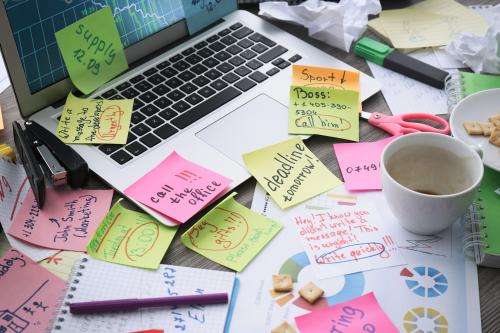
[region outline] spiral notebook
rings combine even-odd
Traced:
[[[145,298],[169,296],[218,293],[225,292],[231,297],[235,277],[235,273],[167,265],[160,265],[159,269],[155,271],[108,263],[85,256],[75,264],[66,295],[51,332],[130,332],[148,329],[162,329],[166,332],[193,332],[218,333],[223,332],[228,311],[228,304],[173,306],[127,312],[99,313],[88,315],[72,315],[69,311],[69,302],[133,298]]]
[[[449,75],[446,80],[445,87],[447,98],[448,109],[451,110],[459,101],[468,96],[477,92],[496,88],[500,88],[500,76],[496,75],[480,74],[471,73],[458,71]]]
[[[478,192],[476,201],[471,206],[468,213],[465,217],[465,227],[468,232],[464,238],[464,252],[474,259],[478,265],[500,268],[500,172],[496,171],[485,166],[483,179]]]

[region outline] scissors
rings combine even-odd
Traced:
[[[447,121],[434,115],[420,113],[406,114],[394,116],[388,116],[377,112],[371,113],[363,111],[360,113],[360,117],[367,120],[372,125],[380,128],[393,135],[399,135],[420,132],[430,132],[444,134],[450,134],[450,127]],[[420,123],[407,121],[409,119],[417,119],[430,120],[437,123],[444,128],[438,128],[428,125]]]

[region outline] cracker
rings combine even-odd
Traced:
[[[493,130],[489,139],[489,142],[499,147],[500,147],[500,128],[498,127]]]
[[[293,284],[291,276],[292,275],[286,274],[282,275],[273,275],[272,277],[274,290],[278,292],[285,292],[292,291],[293,289]]]
[[[490,136],[492,132],[495,128],[495,127],[492,123],[488,122],[482,122],[478,124],[480,126],[483,133],[481,134],[484,136]]]
[[[312,304],[316,301],[323,295],[324,291],[313,283],[309,282],[301,289],[299,291],[300,296],[302,297],[311,304]]]
[[[271,333],[296,333],[296,330],[287,322],[285,321],[280,324],[280,325],[276,327],[271,330]]]
[[[489,122],[493,124],[496,128],[500,127],[500,113],[498,114],[497,114],[493,116],[488,118]]]
[[[468,135],[482,135],[483,132],[478,122],[474,121],[467,121],[463,123],[463,125]]]

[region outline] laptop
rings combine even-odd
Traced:
[[[44,2],[33,0],[13,1],[0,1],[0,44],[22,117],[36,121],[54,133],[65,99],[73,88],[55,41],[54,33],[90,13],[110,3],[125,50],[130,69],[88,97],[111,99],[134,98],[134,108],[127,145],[71,145],[85,159],[92,170],[111,186],[121,193],[175,150],[185,158],[232,179],[231,189],[250,177],[244,166],[242,154],[288,139],[287,128],[288,106],[292,63],[356,70],[350,66],[246,11],[235,10],[194,35],[189,35],[180,0],[137,0],[126,2],[82,0]],[[371,77],[361,73],[361,95],[363,100],[380,90],[379,84]],[[177,225],[174,221],[136,201],[132,201],[167,225]]]

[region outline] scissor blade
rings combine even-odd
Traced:
[[[365,112],[366,111],[361,111],[360,114],[360,118],[366,119],[367,120],[371,117],[371,113]]]

